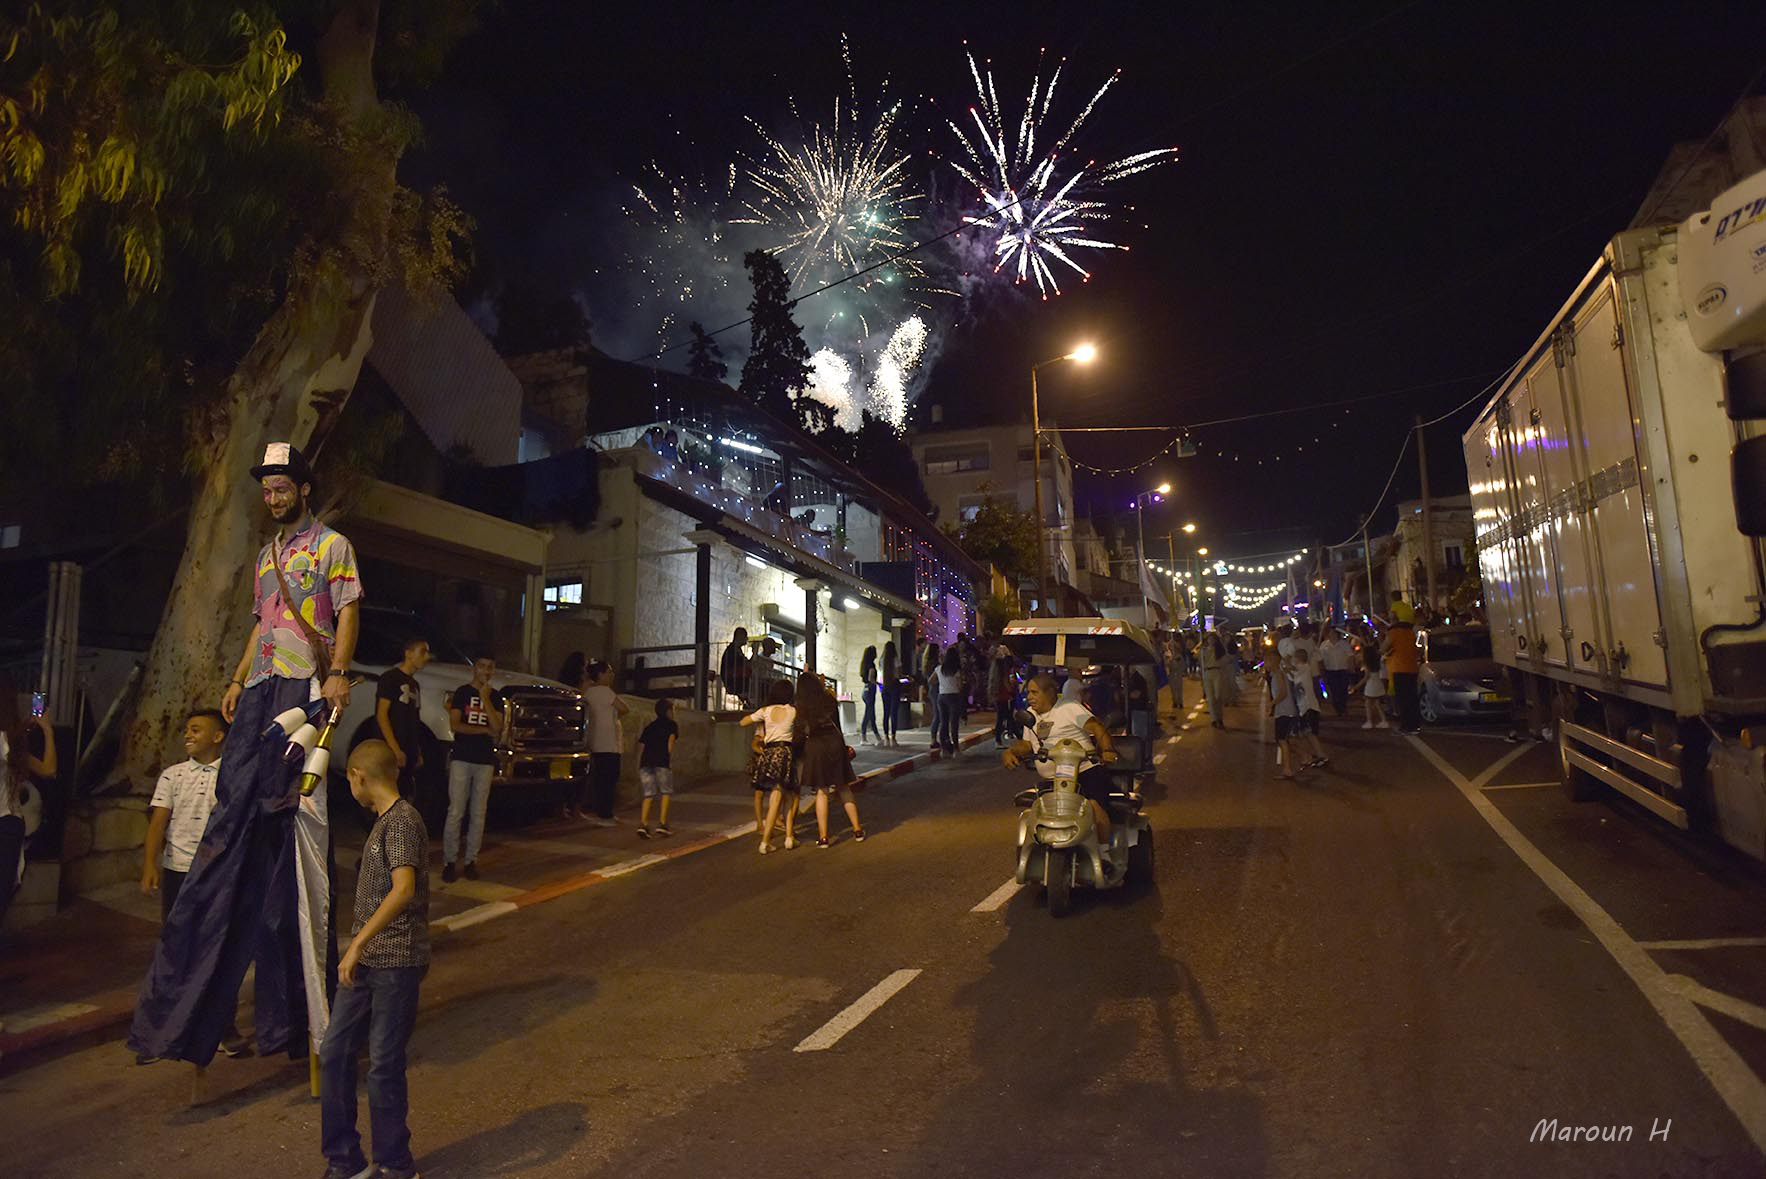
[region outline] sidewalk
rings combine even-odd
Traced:
[[[643,840],[636,836],[637,799],[619,808],[617,826],[602,828],[579,821],[548,819],[487,833],[478,862],[481,879],[442,884],[440,832],[431,835],[430,922],[437,951],[444,950],[449,933],[740,838],[753,838],[753,789],[743,776],[726,773],[679,788],[671,812],[672,837]],[[156,946],[160,927],[158,898],[143,896],[131,882],[74,900],[56,916],[10,937],[0,951],[0,1076],[58,1053],[125,1036],[139,986]],[[939,758],[924,728],[904,731],[900,748],[857,747],[858,790],[872,789]],[[334,821],[337,906],[336,925],[341,933],[350,929],[357,865],[365,832],[351,817]],[[991,737],[991,724],[968,727],[961,743],[966,748]],[[250,985],[241,992],[249,1004]]]

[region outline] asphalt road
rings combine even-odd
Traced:
[[[1224,734],[1197,720],[1165,754],[1148,806],[1158,835],[1155,887],[1079,897],[1071,917],[1053,921],[1032,888],[976,913],[1010,878],[1014,776],[982,748],[863,796],[868,841],[762,857],[740,840],[461,932],[442,946],[426,983],[410,1076],[418,1160],[426,1176],[999,1175],[1758,1175],[1766,1172],[1760,1078],[1766,1071],[1766,874],[1614,802],[1570,806],[1550,788],[1551,750],[1508,746],[1482,733],[1431,735],[1423,748],[1392,733],[1327,723],[1331,768],[1281,783],[1247,712]],[[186,1066],[140,1067],[115,1043],[58,1059],[0,1082],[9,1173],[38,1177],[316,1175],[322,1168],[303,1064],[216,1061],[206,1102],[190,1105]],[[826,1050],[794,1051],[805,1043],[885,982],[896,989]],[[1629,1142],[1532,1142],[1541,1121],[1631,1130]]]

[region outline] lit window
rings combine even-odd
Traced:
[[[543,599],[546,611],[550,612],[580,606],[583,601],[583,582],[579,580],[548,583],[544,590]]]
[[[22,526],[17,524],[0,525],[0,549],[13,548],[19,547],[21,543]]]

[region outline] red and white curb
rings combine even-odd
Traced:
[[[458,932],[539,904],[738,839],[755,837],[754,823],[744,822],[709,835],[671,847],[666,851],[651,853],[557,880],[505,899],[487,903],[430,923],[431,932]],[[945,756],[941,750],[933,749],[859,775],[854,784],[856,793],[912,772]],[[979,730],[962,738],[960,748],[968,748],[990,737],[990,730]]]

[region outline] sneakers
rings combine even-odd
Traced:
[[[651,834],[648,828],[644,826],[639,826],[636,830],[636,835],[641,839],[648,840]]]
[[[463,874],[466,879],[471,880],[477,880],[479,876],[475,861],[469,861],[464,865]]]
[[[407,1169],[396,1169],[381,1167],[372,1171],[372,1179],[421,1179],[419,1172],[415,1168]]]
[[[668,837],[672,835],[672,830],[668,825],[664,824],[656,827],[655,834],[660,837]]]
[[[770,854],[774,850],[769,841],[761,841],[758,848],[759,854],[764,855]]]
[[[445,864],[441,877],[443,884],[450,884],[455,882],[458,878],[458,871],[455,864],[450,862]]]
[[[866,839],[866,834],[863,827],[853,829],[853,838],[855,842],[862,842]]]
[[[1375,727],[1378,729],[1388,729],[1391,727],[1383,718]]]
[[[792,836],[787,836],[782,844],[785,851],[793,850],[799,845],[799,841]]]
[[[241,1059],[250,1057],[255,1053],[250,1038],[233,1031],[223,1038],[220,1046],[223,1053],[230,1059]]]
[[[1376,726],[1371,722],[1365,722],[1359,727],[1363,730],[1371,730]]]
[[[374,1166],[364,1162],[359,1168],[354,1166],[334,1163],[328,1166],[321,1179],[372,1179],[376,1172]],[[390,1172],[381,1172],[382,1175]]]
[[[817,838],[816,844],[817,848],[826,850],[831,848],[832,845],[830,839],[826,837]]]

